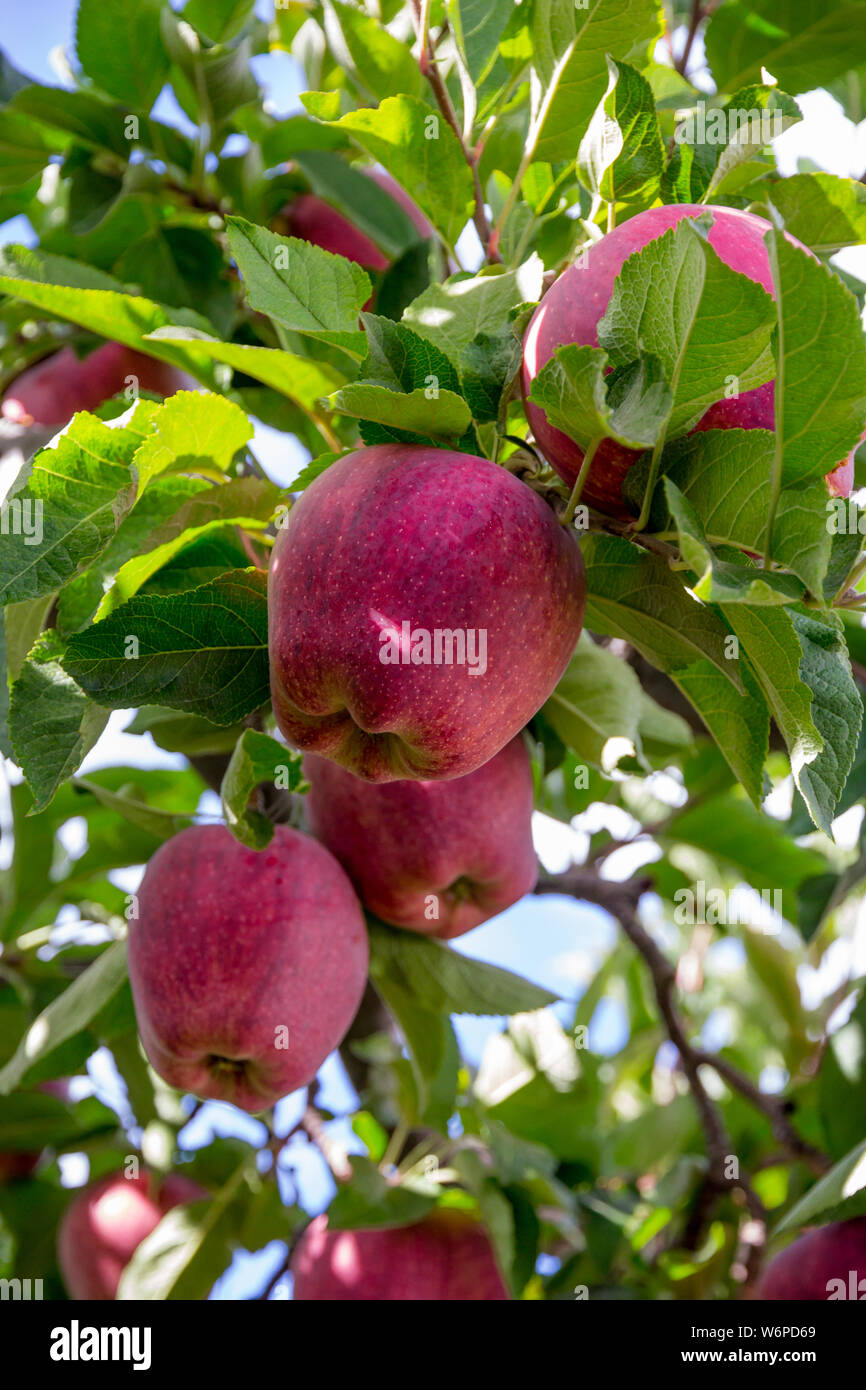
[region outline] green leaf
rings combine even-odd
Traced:
[[[542,294],[543,264],[536,255],[515,270],[507,271],[489,270],[476,275],[458,274],[442,283],[434,283],[405,309],[402,320],[417,334],[431,342],[456,363],[479,333],[497,334],[511,311],[526,303],[535,303]]]
[[[266,782],[290,792],[298,791],[304,785],[301,754],[293,751],[264,733],[253,729],[246,729],[236,744],[222,781],[221,794],[223,813],[228,827],[239,841],[256,849],[263,849],[273,837],[273,823],[264,815],[248,808],[247,804],[252,793],[259,784]]]
[[[567,747],[582,761],[611,772],[623,756],[634,755],[640,748],[638,729],[642,711],[640,681],[631,666],[583,633],[569,667],[541,711]]]
[[[35,122],[55,132],[54,141],[58,148],[67,144],[66,136],[73,136],[76,144],[98,153],[109,152],[126,164],[134,147],[127,137],[128,129],[123,110],[88,91],[30,84],[16,94],[10,110],[27,117],[31,125]],[[138,144],[182,174],[189,174],[193,166],[194,148],[191,140],[172,127],[138,114]]]
[[[331,409],[342,414],[431,437],[449,440],[461,437],[471,422],[470,410],[463,398],[450,391],[440,391],[431,396],[426,388],[418,388],[410,392],[396,392],[389,388],[371,383],[354,383],[340,389],[330,397]]]
[[[10,735],[15,757],[34,794],[33,813],[41,811],[52,799],[58,787],[70,778],[102,733],[108,720],[107,712],[94,705],[61,667],[63,646],[56,632],[50,631],[42,635],[12,686],[9,719]]]
[[[145,831],[159,841],[166,840],[183,828],[195,813],[196,807],[192,806],[186,816],[150,806],[145,802],[103,786],[84,778],[76,778],[74,784],[77,790],[89,793],[114,813]]]
[[[608,91],[596,111],[581,144],[578,156],[578,172],[582,182],[589,192],[610,203],[629,201],[650,202],[656,194],[664,162],[664,148],[652,90],[648,82],[634,69],[623,63],[615,63],[608,57]]]
[[[106,547],[84,573],[69,581],[61,591],[58,603],[58,628],[65,637],[89,624],[113,577],[126,562],[148,548],[148,542],[153,533],[183,510],[185,503],[211,486],[205,479],[166,474],[153,480],[145,493],[123,519]]]
[[[776,387],[776,436],[783,486],[799,486],[830,473],[860,441],[866,419],[866,345],[857,300],[834,273],[805,251],[791,244],[783,232],[771,231],[766,237],[778,303],[778,365]]]
[[[183,19],[206,37],[216,43],[222,43],[236,36],[252,16],[255,9],[255,0],[188,0],[183,10]]]
[[[141,437],[134,431],[107,426],[92,416],[81,413],[53,445],[40,451],[22,476],[26,483],[3,503],[4,531],[8,528],[0,552],[0,603],[15,603],[53,593],[104,549],[135,498],[130,463]]]
[[[168,470],[176,472],[196,472],[206,468],[226,472],[235,456],[253,436],[253,428],[243,410],[224,397],[210,393],[180,391],[174,394],[159,407],[154,417],[154,430],[135,453],[134,464],[138,477],[137,498],[141,496],[151,479]]]
[[[208,386],[214,385],[213,366],[207,355],[199,351],[194,343],[147,342],[148,335],[168,324],[182,322],[208,332],[210,325],[196,313],[175,308],[169,311],[162,306],[141,296],[129,295],[115,291],[53,284],[11,274],[5,261],[0,276],[0,291],[60,318],[80,325],[105,338],[112,339],[156,357],[191,373]]]
[[[118,571],[114,584],[102,600],[96,614],[98,621],[131,597],[187,547],[199,538],[213,532],[220,534],[229,522],[250,531],[264,529],[276,510],[281,494],[277,486],[256,477],[239,477],[220,485],[206,487],[188,499],[175,514],[159,526],[142,542],[140,554],[124,563]]]
[[[97,703],[116,709],[155,702],[202,716],[220,725],[230,724],[261,706],[268,698],[266,574],[256,570],[237,570],[190,591],[162,596],[138,596],[92,627],[70,638],[62,666]]]
[[[469,73],[477,86],[492,66],[498,51],[499,41],[513,12],[513,0],[454,0],[448,9],[457,40]]]
[[[0,1097],[0,1145],[4,1152],[40,1149],[47,1145],[58,1151],[86,1143],[89,1139],[115,1131],[117,1127],[117,1116],[95,1099],[90,1099],[83,1105],[70,1106],[55,1096],[39,1092],[18,1093]]]
[[[507,405],[506,395],[520,369],[522,358],[522,345],[510,326],[501,327],[495,335],[481,331],[462,349],[459,360],[459,367],[462,391],[470,407],[473,419],[481,423],[498,421]]]
[[[710,20],[705,37],[706,58],[718,88],[731,91],[749,81],[759,80],[762,66],[788,91],[803,92],[822,86],[866,61],[866,36],[861,3],[842,3],[828,7],[824,0],[731,0],[716,9]]]
[[[424,96],[426,85],[411,49],[392,35],[372,17],[337,0],[330,0],[325,9],[325,31],[337,61],[350,72],[363,89],[379,101],[384,98],[406,94],[418,98]],[[343,63],[344,53],[349,61]],[[336,20],[336,26],[331,22],[333,16]]]
[[[358,315],[373,290],[368,275],[356,264],[297,238],[285,238],[236,216],[227,218],[229,246],[243,278],[250,307],[268,315],[287,328],[341,348],[351,355],[360,358],[365,348],[364,337],[358,327]]]
[[[137,1247],[130,1262],[124,1269],[116,1297],[120,1301],[204,1300],[219,1276],[226,1270],[233,1252],[238,1215],[233,1208],[249,1161],[246,1157],[221,1190],[208,1200],[184,1204],[169,1211],[159,1224]]]
[[[99,1012],[114,996],[126,980],[126,947],[124,942],[117,941],[102,952],[97,959],[40,1013],[30,1026],[12,1058],[0,1072],[0,1095],[6,1095],[19,1086],[31,1068],[90,1023]]]
[[[328,1228],[336,1230],[345,1230],[403,1226],[421,1220],[435,1205],[435,1197],[389,1182],[370,1160],[354,1153],[348,1157],[352,1172],[351,1178],[341,1184],[328,1210]]]
[[[774,373],[769,337],[776,317],[772,299],[759,285],[727,268],[709,245],[694,219],[688,217],[625,261],[598,332],[600,345],[607,349],[614,365],[627,365],[646,353],[658,357],[675,399],[667,437],[688,433],[712,404],[722,398],[732,376],[737,378],[740,391],[750,390],[771,380]]]
[[[866,186],[858,180],[839,177],[820,171],[793,175],[770,185],[766,196],[783,218],[786,230],[818,255],[830,256],[844,247],[861,244],[866,240]]]
[[[663,33],[663,16],[655,0],[589,0],[585,6],[577,6],[569,0],[536,0],[531,19],[532,61],[537,80],[529,141],[535,160],[561,161],[576,157],[579,144],[605,92],[608,77],[607,58],[630,61],[637,67],[643,66],[651,46]]]
[[[673,398],[658,359],[645,357],[610,375],[608,354],[603,349],[570,344],[558,348],[533,381],[528,399],[543,408],[551,424],[574,439],[584,450],[595,441],[609,437],[630,448],[641,449],[652,447],[665,427],[672,408]]]
[[[75,35],[77,56],[86,75],[111,96],[143,112],[149,111],[167,78],[170,64],[160,33],[161,0],[138,0],[133,10],[123,0],[79,0]]]
[[[771,499],[771,474],[775,443],[770,430],[701,430],[664,448],[663,472],[693,507],[712,546],[731,545],[756,553],[761,552],[766,541],[766,525]],[[798,577],[810,592],[820,596],[832,549],[832,535],[828,524],[829,502],[823,478],[808,487],[782,489],[773,532],[771,557]],[[673,522],[665,502],[665,491],[662,486],[655,492],[649,529],[665,534]],[[645,489],[649,465],[640,461],[626,478],[626,496],[638,505]]]
[[[731,175],[757,157],[764,147],[802,118],[798,106],[792,98],[774,86],[751,84],[739,89],[727,102],[707,104],[706,98],[699,97],[696,109],[676,128],[673,149],[662,179],[662,191],[665,201],[684,203],[704,202],[729,185]]]
[[[371,947],[371,977],[376,985],[381,981],[395,983],[422,1006],[434,1011],[490,1015],[509,1014],[541,1008],[555,1001],[556,997],[541,987],[498,967],[463,956],[437,941],[418,934],[397,930],[373,920],[370,925]]]
[[[740,552],[728,549],[718,555],[708,542],[704,529],[694,508],[668,476],[664,478],[664,488],[669,509],[678,531],[678,543],[681,556],[698,577],[692,588],[697,597],[708,603],[746,603],[760,605],[781,605],[803,598],[803,585],[794,577],[759,568]]]
[[[458,140],[444,118],[412,94],[385,97],[377,107],[348,112],[336,122],[338,128],[347,132],[376,160],[380,162],[413,199],[441,234],[447,246],[453,249],[472,211],[474,200],[472,177]]]
[[[313,411],[321,397],[326,396],[345,380],[345,374],[329,363],[319,362],[282,350],[244,344],[222,342],[191,329],[182,330],[172,327],[157,330],[151,337],[153,341],[172,342],[194,342],[197,350],[212,359],[261,382],[293,400],[305,410]]]
[[[856,754],[863,715],[863,705],[853,677],[841,620],[837,615],[791,611],[791,619],[802,650],[799,672],[800,678],[812,692],[811,716],[823,744],[822,752],[803,766],[799,774],[798,787],[816,824],[828,834]]]
[[[770,717],[768,705],[758,684],[747,665],[742,669],[744,692],[737,691],[709,660],[701,660],[678,669],[671,678],[694,707],[712,735],[731,769],[756,807],[760,806],[764,796],[763,769],[768,755]]]
[[[39,128],[24,115],[7,108],[0,111],[0,177],[4,191],[23,185],[41,173],[56,152],[57,141],[52,139],[49,133]]]
[[[587,624],[594,632],[621,637],[636,647],[652,664],[672,675],[706,657],[738,691],[743,687],[733,661],[727,658],[728,629],[713,609],[694,600],[672,572],[663,558],[640,550],[624,538],[593,534],[586,537],[581,544],[587,572]]]
[[[831,1035],[822,1057],[818,1080],[818,1106],[830,1154],[835,1158],[842,1158],[863,1138],[863,1116],[866,1111],[866,999],[862,996],[847,1022]]]
[[[838,1220],[846,1220],[866,1215],[866,1139],[855,1147],[813,1186],[786,1214],[776,1228],[777,1234],[816,1224],[822,1225]]]
[[[790,921],[796,920],[796,890],[807,878],[826,868],[826,860],[817,851],[800,847],[790,839],[783,824],[763,814],[734,791],[707,798],[679,812],[665,834],[665,841],[694,845],[716,859],[730,864],[746,878],[750,886],[758,890],[779,890],[782,894],[784,916]]]

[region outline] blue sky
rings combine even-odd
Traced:
[[[454,944],[464,954],[493,962],[538,981],[571,1002],[558,1007],[563,1021],[613,942],[612,924],[598,911],[566,900],[529,898]],[[866,167],[866,124],[855,130],[826,92],[807,95],[802,104],[807,119],[776,142],[777,159],[784,174],[795,172],[798,159],[804,155],[837,174],[859,176]],[[53,49],[72,45],[75,0],[39,0],[38,9],[10,2],[4,5],[2,45],[16,66],[45,82],[58,83],[62,77],[48,57]],[[104,736],[85,762],[82,771],[121,762],[144,766],[181,766],[183,761],[156,748],[149,739],[131,738],[121,732],[130,715],[122,712],[113,715]],[[273,54],[256,60],[256,72],[276,113],[287,114],[298,107],[297,96],[304,86],[303,75],[287,54]],[[262,1126],[228,1106],[207,1104],[184,1133],[184,1141],[191,1149],[209,1141],[213,1134],[236,1134],[260,1143]],[[302,1140],[292,1148],[291,1159],[302,1200],[311,1212],[325,1208],[333,1193],[333,1183],[319,1155]],[[256,1258],[239,1256],[216,1290],[216,1297],[235,1298],[254,1295],[276,1267],[282,1252],[276,1244]],[[290,439],[259,427],[256,436],[257,453],[276,481],[289,483],[306,457]],[[623,1014],[613,1002],[605,1001],[595,1015],[590,1045],[595,1052],[615,1051],[625,1040]],[[322,1105],[339,1113],[353,1109],[355,1099],[336,1056],[321,1069]],[[564,827],[556,828],[538,818],[538,847],[549,868],[562,867],[579,842]],[[454,1020],[464,1055],[477,1064],[487,1038],[502,1026],[502,1020],[462,1018]],[[106,1056],[97,1057],[90,1070],[101,1095],[123,1108],[123,1092]],[[299,1097],[288,1097],[278,1106],[277,1132],[287,1132],[298,1115]],[[866,279],[866,251],[860,247],[839,258],[846,268]],[[23,218],[0,227],[0,242],[30,239]],[[84,1181],[87,1167],[71,1159],[63,1165],[67,1181]],[[174,102],[164,94],[157,109],[165,120],[182,120]],[[336,1121],[336,1129],[350,1147],[361,1149],[346,1122]],[[134,870],[123,876],[124,886],[133,888],[138,875]],[[259,0],[258,10],[265,17],[271,12],[271,0]],[[215,810],[214,801],[204,797],[201,809]],[[13,781],[19,774],[9,766]]]

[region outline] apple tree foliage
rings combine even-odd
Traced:
[[[191,1107],[150,1071],[139,1048],[125,966],[126,895],[114,872],[143,864],[219,788],[227,824],[250,845],[268,841],[276,766],[304,814],[296,757],[275,741],[267,694],[266,556],[292,497],[358,442],[419,441],[495,458],[564,507],[568,492],[532,452],[517,380],[521,332],[548,283],[610,227],[661,201],[748,208],[797,237],[813,258],[770,233],[777,294],[726,339],[732,279],[686,278],[678,340],[671,342],[659,298],[635,340],[621,283],[610,310],[612,360],[645,368],[631,417],[608,396],[597,355],[564,351],[543,385],[553,421],[663,445],[653,496],[647,457],[629,480],[647,513],[642,533],[590,514],[582,540],[588,583],[587,628],[565,678],[530,726],[539,811],[580,831],[585,862],[540,884],[605,909],[623,929],[570,1000],[437,943],[371,922],[373,1011],[342,1052],[360,1099],[350,1121],[358,1144],[331,1206],[331,1224],[348,1227],[413,1221],[443,1197],[480,1209],[516,1296],[733,1297],[779,1232],[866,1211],[866,1006],[853,965],[824,993],[802,989],[851,942],[866,877],[866,841],[834,840],[837,817],[857,826],[866,792],[866,642],[859,505],[830,508],[822,477],[858,444],[866,411],[866,351],[859,317],[866,288],[830,258],[866,240],[864,185],[810,168],[784,179],[761,136],[709,119],[730,107],[800,120],[795,94],[823,86],[859,121],[866,98],[866,4],[731,0],[708,6],[641,0],[287,1],[265,17],[252,0],[80,0],[67,83],[47,86],[0,59],[0,221],[26,216],[36,244],[4,246],[0,263],[0,386],[62,344],[83,352],[111,338],[184,370],[204,389],[159,400],[117,398],[75,418],[55,446],[24,450],[13,497],[42,507],[41,541],[6,528],[0,542],[0,747],[15,764],[0,893],[0,1151],[44,1151],[33,1177],[0,1186],[0,1273],[44,1278],[59,1297],[53,1234],[68,1197],[56,1158],[84,1152],[96,1177],[138,1152],[153,1168],[181,1167],[214,1194],[172,1238],[146,1241],[124,1279],[126,1297],[205,1296],[236,1250],[294,1240],[307,1214],[253,1145],[226,1138],[183,1154],[177,1140]],[[686,433],[724,383],[748,337],[751,386],[777,377],[778,431]],[[286,234],[285,207],[312,190],[379,245],[389,269],[375,273]],[[78,769],[115,709],[129,710],[129,732],[186,757],[184,770]],[[81,1072],[97,1048],[108,1049],[127,1091],[116,1112],[92,1096],[73,1104],[36,1087]],[[250,446],[254,418],[295,439],[311,460],[288,491],[268,479]],[[291,54],[303,88],[295,114],[278,118],[263,97],[257,59]],[[504,1017],[478,1068],[460,1059],[451,1017]],[[429,241],[359,167],[375,161],[409,192],[434,229]],[[612,1000],[628,1023],[617,1049],[593,1050],[596,1021]],[[676,271],[641,254],[629,267],[638,284]],[[168,124],[153,108],[167,86],[184,117]],[[767,928],[760,893],[781,910]],[[278,1160],[288,1175],[299,1132]]]

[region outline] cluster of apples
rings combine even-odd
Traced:
[[[541,498],[514,475],[482,458],[422,445],[392,444],[357,450],[330,466],[297,501],[274,546],[269,577],[269,636],[272,702],[279,729],[305,756],[311,836],[279,825],[266,851],[243,847],[224,827],[192,826],[161,847],[146,870],[129,936],[130,975],[142,1043],[156,1071],[172,1085],[255,1112],[310,1082],[353,1020],[367,980],[368,950],[362,907],[397,927],[452,939],[478,925],[533,888],[536,868],[531,839],[532,777],[521,731],[554,688],[570,659],[582,627],[586,584],[577,540]],[[295,1252],[296,1298],[506,1298],[486,1234],[464,1213],[439,1211],[419,1224],[397,1230],[330,1232],[324,1217],[311,1224]],[[646,211],[604,237],[548,291],[526,331],[522,383],[525,399],[537,374],[562,343],[597,345],[597,328],[625,259],[700,207],[678,206]],[[69,1208],[61,1235],[61,1261],[73,1295],[112,1297],[129,1254],[169,1207],[194,1195],[114,1176],[86,1189]],[[170,369],[108,343],[82,364],[64,352],[24,374],[3,402],[4,415],[53,424],[119,390],[128,371],[157,391],[178,389]],[[388,264],[379,249],[311,193],[287,211],[290,231],[380,271]],[[716,207],[709,242],[727,265],[774,292],[761,219]],[[609,516],[628,514],[621,483],[639,455],[610,441],[595,456],[583,497]],[[712,406],[696,428],[774,428],[773,383]],[[527,400],[525,408],[537,442],[560,477],[573,484],[583,459],[580,449]],[[129,1210],[122,1247],[111,1253],[107,1209],[122,1196]],[[854,464],[848,459],[827,478],[831,493],[850,492]],[[381,179],[426,236],[430,226],[391,181]],[[79,1283],[73,1270],[82,1246],[97,1254]]]

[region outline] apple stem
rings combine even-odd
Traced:
[[[561,518],[562,525],[569,525],[572,521],[577,507],[596,452],[604,436],[598,436],[591,440],[585,452],[582,463],[570,495],[566,509]]]

